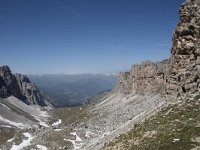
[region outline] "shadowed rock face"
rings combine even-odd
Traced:
[[[10,68],[7,66],[4,66],[0,67],[0,83],[1,91],[0,93],[2,93],[1,97],[6,97],[10,95],[12,95],[18,98],[21,98],[22,96],[20,92],[20,90],[19,86],[15,77],[11,72]]]
[[[171,52],[171,57],[167,60],[156,63],[148,61],[144,62],[139,65],[133,65],[130,72],[120,73],[118,82],[115,88],[115,92],[127,94],[131,93],[140,94],[146,94],[150,93],[159,92],[167,94],[172,95],[176,94],[181,95],[185,93],[194,93],[198,92],[199,88],[200,80],[200,0],[188,0],[180,7],[180,20],[173,35],[173,42]]]
[[[7,88],[6,84],[2,78],[0,76],[0,93],[1,97],[6,97],[10,95],[10,94]]]
[[[35,84],[31,82],[27,76],[19,74],[15,74],[16,79],[20,88],[20,91],[23,96],[32,104],[37,104],[41,106],[45,106],[46,105],[43,100],[43,97],[38,89]]]
[[[43,97],[38,89],[26,76],[18,74],[13,74],[8,66],[4,66],[0,67],[0,97],[6,98],[12,95],[23,101],[28,104],[37,104],[41,106],[46,106],[45,101],[44,103]]]

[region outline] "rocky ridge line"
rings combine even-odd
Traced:
[[[46,106],[46,104],[42,95],[39,90],[34,83],[31,82],[27,76],[19,74],[13,74],[8,66],[4,66],[0,67],[0,97],[5,98],[6,98],[12,95],[19,99],[28,104],[36,104],[42,106]]]

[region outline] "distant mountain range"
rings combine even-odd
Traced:
[[[68,75],[64,74],[59,74],[61,75],[28,75],[28,76],[32,81],[36,83],[39,88],[46,93],[54,100],[55,106],[70,106],[79,105],[83,104],[85,100],[89,97],[94,96],[105,91],[108,91],[112,89],[115,85],[118,76],[114,75],[106,74],[107,75],[99,74],[72,74]]]

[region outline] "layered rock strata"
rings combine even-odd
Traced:
[[[168,70],[168,64],[169,64],[168,60],[166,60],[159,62],[155,63],[150,61],[146,61],[141,64],[139,64],[133,65],[130,71],[131,72],[121,72],[119,76],[119,79],[115,88],[115,91],[118,93],[129,94],[143,94],[154,93],[163,92],[166,85],[167,74]]]

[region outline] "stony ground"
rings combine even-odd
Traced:
[[[119,149],[128,150],[147,150],[145,149],[153,150],[157,149],[158,150],[196,150],[200,149],[200,96],[198,95],[193,98],[187,98],[179,99],[176,104],[172,104],[167,107],[162,109],[162,110],[143,122],[135,125],[133,129],[126,133],[119,136],[114,140],[108,144],[104,146],[103,150],[115,150]]]
[[[36,137],[31,143],[39,144],[43,145],[50,149],[67,149],[96,150],[101,148],[107,143],[113,139],[118,135],[126,132],[131,129],[134,125],[148,117],[153,114],[160,109],[169,104],[171,99],[157,95],[141,96],[125,95],[117,95],[112,93],[102,96],[96,101],[98,103],[83,107],[69,108],[61,108],[53,110],[50,113],[54,119],[49,123],[51,124],[55,121],[61,119],[62,123],[55,127],[44,128],[37,132]]]
[[[112,94],[106,96],[103,101],[95,105],[90,111],[90,113],[94,115],[94,116],[90,118],[86,124],[86,131],[91,132],[91,137],[84,143],[82,148],[89,150],[96,149],[100,149],[103,145],[107,143],[113,139],[118,135],[126,132],[131,129],[134,125],[135,124],[147,118],[163,107],[169,104],[171,99],[165,98],[167,97],[162,97],[159,95],[155,95],[153,94],[148,96],[128,95],[120,95]]]

